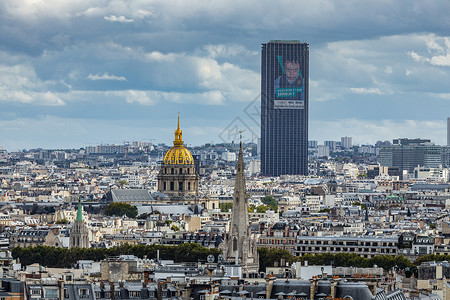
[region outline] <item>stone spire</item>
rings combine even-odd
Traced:
[[[224,246],[224,253],[228,261],[232,261],[242,266],[242,272],[258,272],[258,258],[256,244],[256,240],[251,235],[249,220],[248,205],[249,207],[248,199],[246,193],[242,144],[241,141],[238,157],[232,211],[230,228],[228,237]]]
[[[244,172],[244,168],[242,147],[242,143],[241,141],[238,157],[237,167],[233,201],[233,207],[232,212],[230,233],[232,237],[237,237],[238,245],[242,245],[242,239],[248,235],[249,231],[248,203],[246,195],[246,188]],[[237,249],[233,249],[234,252]]]

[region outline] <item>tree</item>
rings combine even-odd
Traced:
[[[288,250],[282,249],[275,249],[273,248],[269,249],[265,247],[261,247],[263,248],[258,248],[259,264],[259,269],[261,272],[265,272],[267,267],[273,267],[275,263],[276,262],[280,262],[282,258],[283,259],[290,264],[297,260],[296,259]]]
[[[260,205],[256,207],[256,212],[259,213],[265,213],[267,211],[267,207],[263,205]]]
[[[276,199],[271,196],[265,196],[261,201],[266,205],[267,205],[269,209],[274,211],[277,212],[278,210],[278,203]]]
[[[56,221],[55,224],[69,224],[69,220],[67,218],[63,218],[63,219]]]
[[[118,183],[121,189],[122,188],[123,188],[124,185],[128,185],[129,183],[125,180],[119,180]]]
[[[131,206],[130,204],[121,202],[114,202],[109,204],[106,208],[104,212],[105,215],[110,216],[118,216],[120,217],[125,215],[130,218],[134,218],[138,215],[138,211],[136,206]]]
[[[138,217],[137,215],[137,219],[139,219],[143,220],[148,219],[151,215],[151,213],[144,213],[140,214]]]
[[[223,203],[219,203],[219,207],[222,213],[223,212],[228,212],[230,208],[231,210],[233,206],[233,203],[231,202],[225,202]]]
[[[73,266],[79,260],[90,260],[99,261],[112,256],[119,256],[125,254],[134,255],[140,258],[146,256],[150,259],[156,258],[157,254],[157,250],[159,250],[161,259],[173,260],[176,262],[191,262],[206,261],[207,256],[211,254],[217,257],[220,253],[220,249],[209,249],[198,244],[194,243],[186,243],[175,246],[161,245],[138,245],[134,246],[126,244],[110,248],[61,248],[45,246],[25,247],[26,248],[17,247],[12,250],[12,255],[14,259],[19,258],[23,265],[29,265],[34,263],[38,263],[43,266],[50,267],[56,267],[60,268]]]

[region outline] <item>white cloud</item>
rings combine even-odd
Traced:
[[[350,91],[353,93],[357,94],[372,95],[381,95],[383,94],[381,90],[377,88],[350,88]]]
[[[179,92],[171,92],[152,90],[134,90],[131,89],[127,90],[90,91],[72,91],[63,95],[59,95],[67,102],[76,102],[89,101],[93,99],[112,102],[115,101],[124,101],[130,104],[136,104],[150,106],[166,103],[194,104],[211,105],[223,105],[226,103],[226,99],[221,91],[215,90],[197,93]]]
[[[6,65],[0,65],[0,102],[5,102],[29,104],[33,104],[47,106],[60,106],[65,105],[64,101],[54,92],[48,90],[56,85],[54,81],[42,81],[37,77],[33,67],[23,64],[19,65],[10,66]]]
[[[414,61],[419,62],[430,62],[430,59],[426,57],[420,55],[414,51],[409,51],[408,54]]]
[[[208,52],[209,56],[213,58],[224,57],[229,57],[241,55],[250,56],[258,55],[259,53],[255,51],[251,51],[247,50],[244,46],[240,45],[229,45],[219,44],[215,45],[209,44],[203,47]]]
[[[124,16],[120,16],[110,15],[111,16],[106,16],[103,18],[107,21],[113,22],[126,23],[131,23],[135,21],[132,19],[128,19]]]
[[[446,55],[434,56],[431,58],[430,62],[432,65],[441,66],[450,66],[450,53]]]
[[[127,81],[127,79],[123,76],[109,75],[111,74],[105,73],[101,75],[95,74],[96,75],[90,74],[89,74],[87,78],[93,80],[105,80],[122,81]]]
[[[424,63],[428,63],[435,66],[450,66],[450,37],[443,37],[437,36],[433,34],[429,34],[420,36],[421,41],[426,47],[426,53],[421,55],[414,51],[409,51],[408,53],[414,61]]]
[[[111,91],[107,93],[113,95],[125,98],[127,103],[137,103],[143,105],[153,105],[164,102],[172,102],[184,104],[192,104],[215,105],[222,105],[225,103],[225,99],[220,91],[210,91],[202,93],[180,93],[174,92],[152,91],[145,91],[128,90],[124,91]]]
[[[181,54],[176,54],[172,53],[164,54],[160,52],[156,51],[152,51],[154,52],[145,53],[143,56],[146,60],[150,61],[161,62],[172,62],[176,59],[185,56]]]

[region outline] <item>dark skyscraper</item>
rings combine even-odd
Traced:
[[[450,146],[450,117],[448,117],[447,120],[447,146]]]
[[[286,174],[297,174],[304,175],[308,174],[308,167],[307,163],[308,155],[308,110],[309,56],[309,44],[297,41],[272,41],[262,45],[261,118],[261,174],[275,176]]]

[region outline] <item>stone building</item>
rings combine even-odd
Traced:
[[[172,197],[185,197],[190,195],[197,196],[198,192],[199,177],[196,171],[193,157],[190,151],[184,147],[182,137],[182,131],[180,128],[180,120],[178,116],[178,123],[177,130],[175,130],[175,135],[174,146],[165,154],[158,177],[158,191]]]
[[[88,229],[82,217],[82,208],[81,203],[79,200],[78,206],[77,217],[72,227],[70,234],[70,248],[76,247],[81,248],[89,248],[90,246],[89,240]]]

